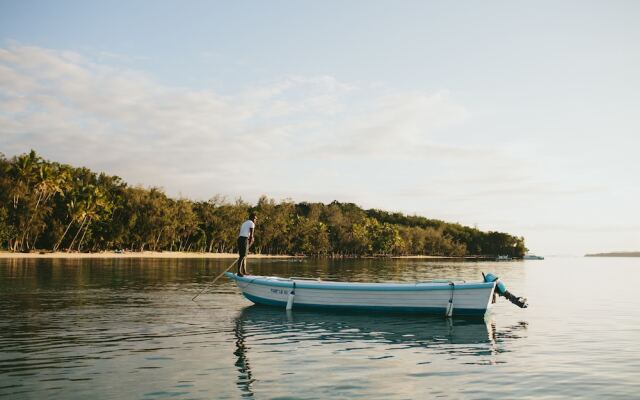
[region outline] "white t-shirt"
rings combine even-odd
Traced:
[[[251,229],[255,229],[255,223],[251,220],[246,220],[241,226],[239,236],[244,237],[249,237]]]

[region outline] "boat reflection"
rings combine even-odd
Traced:
[[[497,362],[496,355],[506,351],[502,345],[505,339],[510,340],[522,336],[519,332],[526,328],[526,323],[521,323],[513,327],[501,328],[501,333],[497,333],[491,317],[463,319],[459,318],[447,319],[442,317],[401,315],[324,312],[308,312],[299,310],[288,313],[281,309],[265,306],[253,305],[242,310],[235,320],[234,332],[236,343],[235,355],[238,374],[237,385],[244,397],[253,397],[252,385],[255,381],[249,358],[250,351],[257,355],[262,352],[273,351],[273,347],[293,349],[307,349],[320,345],[325,349],[369,347],[392,352],[407,349],[424,349],[423,354],[457,356],[467,364],[472,363],[484,364]]]
[[[421,347],[426,346],[436,341],[440,344],[444,341],[453,344],[491,343],[493,339],[491,320],[480,318],[463,318],[447,319],[442,317],[421,315],[417,316],[401,314],[368,314],[348,312],[322,311],[307,312],[298,310],[288,313],[273,307],[254,305],[243,309],[237,319],[238,324],[251,331],[252,336],[267,334],[272,337],[286,333],[288,341],[317,340],[324,342],[352,340],[356,341],[360,340],[402,344]]]

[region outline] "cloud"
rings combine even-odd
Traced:
[[[0,145],[6,154],[15,154],[34,148],[50,158],[120,174],[126,179],[147,184],[161,184],[173,191],[186,189],[179,182],[205,177],[211,186],[226,185],[232,193],[235,183],[248,176],[262,180],[271,179],[255,169],[255,165],[267,166],[284,158],[321,161],[329,155],[343,155],[367,157],[385,155],[438,153],[455,157],[464,156],[465,151],[452,148],[442,150],[428,140],[430,131],[463,121],[469,113],[445,91],[434,93],[403,93],[341,82],[331,76],[292,76],[242,89],[233,94],[222,95],[214,91],[170,86],[158,83],[143,72],[99,63],[80,54],[14,43],[0,50]]]
[[[357,102],[334,129],[330,138],[309,151],[316,155],[326,157],[380,156],[393,157],[429,157],[435,155],[445,157],[458,158],[469,154],[464,148],[442,145],[434,142],[432,133],[436,130],[462,123],[468,118],[469,112],[462,106],[454,102],[449,92],[440,91],[432,94],[422,93],[384,93],[377,96],[369,94],[362,97],[362,103]]]
[[[630,232],[635,233],[640,232],[640,224],[615,224],[597,225],[584,223],[586,224],[540,224],[522,225],[521,228],[530,231],[552,231],[575,232],[608,233]]]

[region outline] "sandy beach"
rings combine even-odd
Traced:
[[[151,251],[139,252],[130,252],[118,253],[114,252],[82,253],[73,252],[71,253],[63,252],[21,253],[0,251],[0,259],[22,259],[45,258],[67,258],[71,259],[94,258],[98,259],[117,258],[163,258],[167,259],[174,258],[196,258],[203,259],[207,258],[226,259],[231,259],[239,257],[234,253],[206,253],[184,252],[155,252]],[[293,256],[279,255],[248,254],[250,258],[297,258]]]

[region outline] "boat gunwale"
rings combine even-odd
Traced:
[[[335,282],[299,280],[293,280],[285,278],[275,277],[256,276],[250,275],[241,277],[231,272],[226,272],[225,275],[229,278],[245,284],[252,284],[275,287],[293,288],[294,282],[296,289],[342,290],[379,291],[420,291],[443,290],[452,290],[452,285],[448,282],[426,282],[404,283],[371,283],[349,282]],[[456,283],[454,280],[453,290],[489,289],[495,287],[495,282],[470,282]]]

